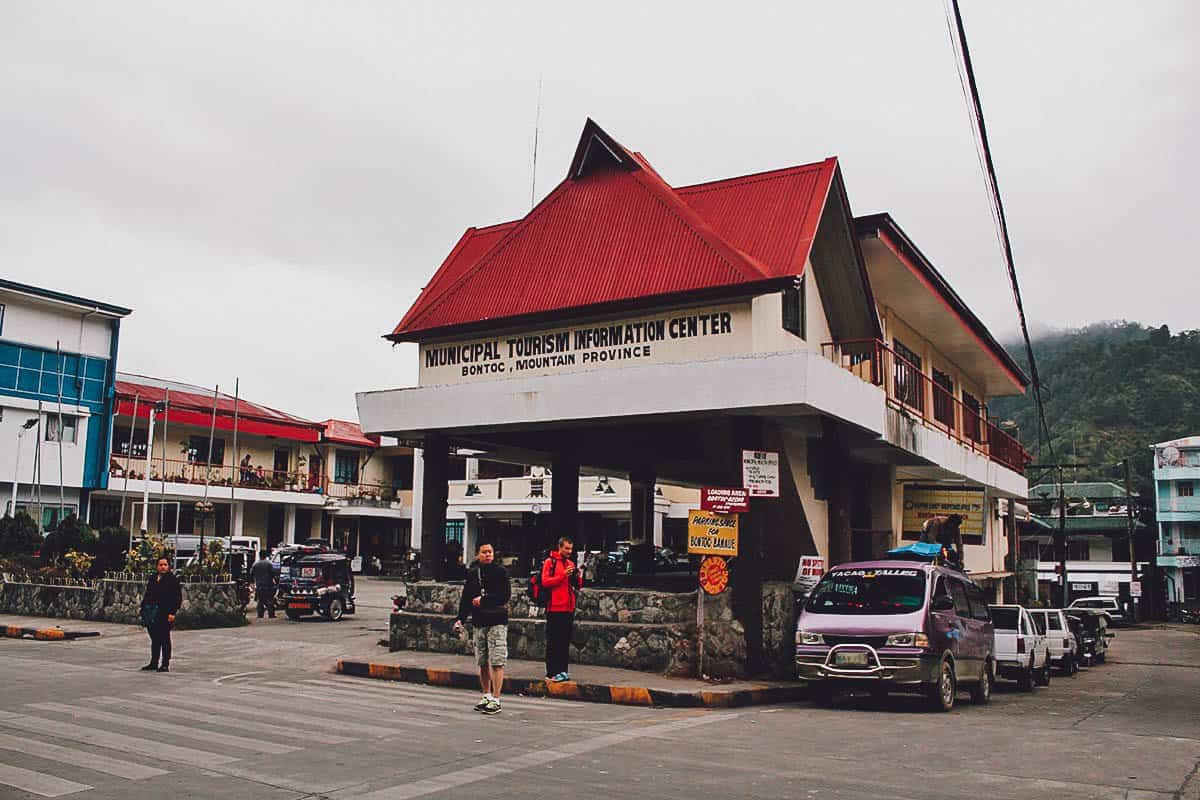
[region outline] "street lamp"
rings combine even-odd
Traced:
[[[12,494],[10,506],[10,515],[16,517],[16,505],[18,492],[20,456],[22,439],[28,431],[37,425],[39,421],[39,417],[31,417],[25,421],[17,431],[17,438],[16,459],[14,469],[14,473]]]

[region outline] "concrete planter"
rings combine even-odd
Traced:
[[[90,587],[62,586],[17,582],[0,582],[0,612],[23,615],[135,624],[139,622],[139,606],[145,586],[144,581],[102,579]],[[236,587],[233,583],[183,583],[183,604],[177,617],[176,626],[182,628],[232,627],[244,624],[246,619],[238,601]]]

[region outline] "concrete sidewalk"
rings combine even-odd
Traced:
[[[50,632],[58,630],[66,635],[60,637],[51,633],[44,636],[36,636],[32,633],[23,634],[46,640],[54,640],[101,636],[108,638],[125,635],[145,633],[138,626],[94,621],[17,615],[0,615],[0,636],[20,636],[17,630]],[[10,634],[6,632],[10,628],[15,630]]]
[[[571,681],[560,683],[546,682],[544,663],[524,660],[508,660],[504,691],[515,694],[627,705],[677,707],[734,707],[799,700],[807,696],[807,689],[800,683],[777,681],[741,681],[722,683],[670,677],[624,669],[584,665],[571,665]],[[337,672],[353,676],[479,690],[478,667],[471,656],[412,651],[399,651],[373,657],[368,661],[342,659],[337,662]]]

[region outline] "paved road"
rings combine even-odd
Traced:
[[[0,797],[152,798],[450,798],[605,797],[666,798],[729,797],[872,798],[1200,798],[1200,668],[1200,630],[1120,631],[1110,663],[1026,696],[1002,684],[988,709],[964,705],[949,715],[928,714],[903,698],[881,706],[867,698],[851,698],[828,710],[803,703],[725,712],[642,709],[511,697],[498,718],[472,713],[473,693],[345,678],[327,673],[332,657],[372,647],[382,615],[337,623],[270,621],[231,631],[180,632],[170,675],[136,672],[145,655],[145,636],[134,631],[71,643],[0,640]]]

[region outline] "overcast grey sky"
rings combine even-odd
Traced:
[[[22,2],[0,4],[0,275],[135,308],[122,330],[121,368],[230,390],[236,374],[247,397],[311,418],[355,417],[353,391],[414,383],[415,354],[382,341],[466,227],[516,218],[529,209],[533,129],[539,74],[544,84],[536,193],[541,197],[563,177],[585,117],[591,116],[628,147],[642,151],[670,183],[681,184],[840,156],[853,212],[889,211],[998,336],[1016,332],[1015,313],[993,229],[940,0],[893,2],[571,3]],[[1197,328],[1197,124],[1200,113],[1200,4],[1192,2],[992,2],[961,0],[1030,319],[1034,325],[1076,325],[1111,317]]]

